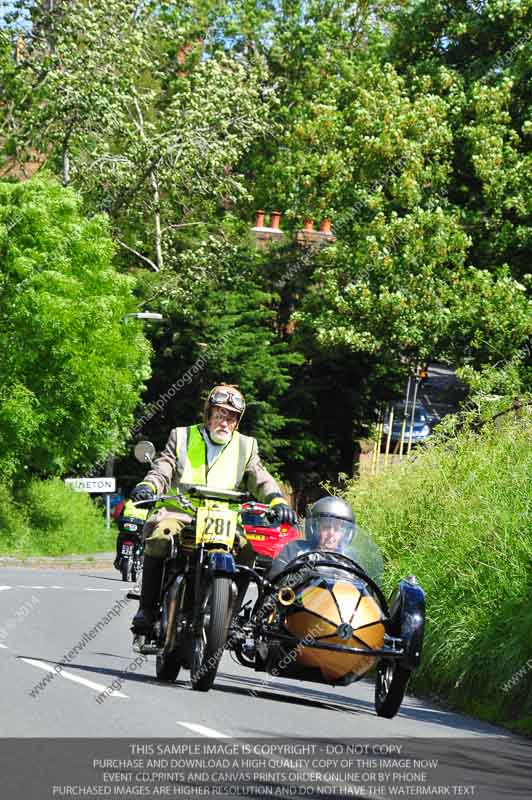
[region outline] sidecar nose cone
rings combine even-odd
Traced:
[[[343,640],[347,640],[351,638],[353,634],[353,630],[352,626],[347,623],[343,623],[338,626],[337,631],[337,636]]]

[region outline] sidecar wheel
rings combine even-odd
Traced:
[[[201,632],[193,641],[193,653],[191,673],[191,682],[193,690],[200,691],[207,691],[212,687],[227,639],[229,625],[232,613],[232,579],[223,577],[218,577],[213,579],[208,591],[205,608],[204,620]]]
[[[378,662],[375,685],[375,708],[377,715],[386,718],[393,718],[398,712],[402,702],[411,673],[411,671],[402,666],[395,660]]]
[[[164,682],[174,682],[178,676],[181,666],[181,664],[176,651],[174,651],[166,654],[158,655],[156,659],[156,676],[159,681]]]

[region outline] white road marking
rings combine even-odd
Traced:
[[[3,585],[1,586],[0,587],[0,591],[7,590],[11,589],[12,587],[11,586]]]
[[[222,733],[210,728],[209,728],[200,724],[181,722],[178,721],[176,724],[180,725],[194,732],[207,737],[214,738],[232,738],[227,734]]]
[[[25,585],[19,584],[15,586],[12,588],[20,589],[18,588],[27,589],[33,589],[37,588],[42,589],[48,588],[44,586],[39,586]]]
[[[105,588],[85,587],[84,586],[84,590],[87,591],[105,592],[109,592],[113,590],[106,588]]]
[[[56,585],[52,585],[48,588],[57,589],[63,589],[64,587]]]
[[[8,649],[8,647],[2,643],[0,643],[0,648]]]
[[[22,657],[20,660],[24,661],[29,664],[37,667],[51,673],[57,674],[66,679],[86,686],[97,691],[99,693],[108,689],[108,687],[80,677],[71,673],[67,672],[63,669],[58,673],[51,665],[36,659],[30,659]],[[120,692],[113,690],[110,696],[118,697],[127,699],[129,696]]]

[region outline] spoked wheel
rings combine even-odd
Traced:
[[[213,579],[208,588],[204,599],[203,618],[200,630],[193,640],[191,679],[192,689],[199,691],[207,691],[212,687],[227,639],[229,625],[232,613],[232,579],[223,577],[218,577]]]
[[[411,671],[401,666],[396,660],[384,660],[378,663],[377,669],[375,687],[375,709],[378,716],[389,718],[393,718],[398,712],[405,694],[406,687],[411,674]]]

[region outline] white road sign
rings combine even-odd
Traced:
[[[116,490],[116,479],[111,477],[100,477],[98,478],[77,478],[65,479],[65,483],[77,491],[84,491],[90,493],[114,493]]]

